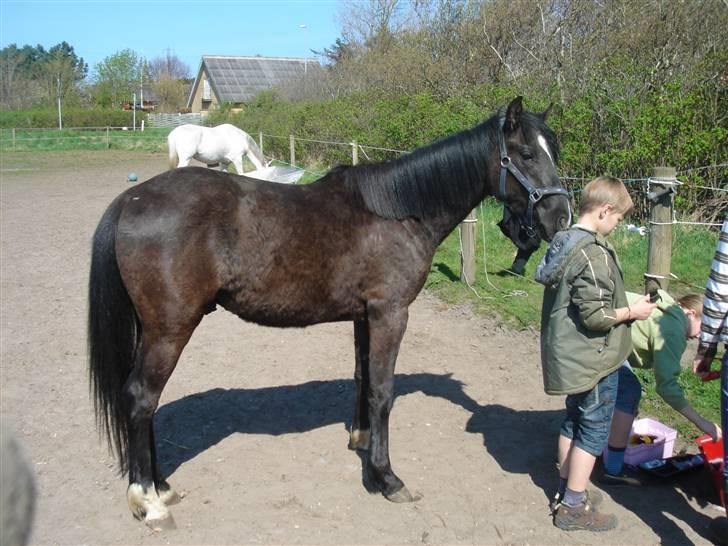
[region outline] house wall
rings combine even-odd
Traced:
[[[204,113],[210,110],[218,107],[218,100],[213,90],[210,88],[210,94],[211,100],[209,101],[203,100],[203,94],[205,86],[205,82],[208,78],[207,74],[203,67],[199,78],[197,87],[194,92],[193,99],[191,103],[191,112],[196,113],[200,112]]]

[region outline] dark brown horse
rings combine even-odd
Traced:
[[[390,500],[398,502],[415,500],[390,466],[388,443],[388,419],[392,405],[395,362],[408,319],[408,308],[422,288],[438,245],[485,196],[498,194],[513,211],[528,218],[547,241],[570,222],[568,199],[555,172],[558,145],[542,114],[523,113],[520,96],[505,111],[472,128],[388,162],[337,168],[307,187],[281,185],[191,166],[161,174],[124,192],[110,204],[94,234],[89,287],[89,334],[90,378],[99,425],[118,454],[122,471],[129,474],[128,502],[133,514],[155,528],[172,523],[167,505],[178,499],[158,470],[152,420],[163,389],[196,326],[219,305],[246,320],[269,326],[300,327],[329,321],[354,321],[357,395],[349,447],[368,450],[367,473],[372,484]]]

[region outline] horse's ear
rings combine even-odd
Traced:
[[[555,103],[551,102],[544,112],[541,113],[540,116],[544,122],[548,119],[547,118],[550,114]]]
[[[522,104],[523,96],[518,96],[509,104],[506,113],[504,127],[504,132],[510,132],[515,131],[518,127],[523,109]]]

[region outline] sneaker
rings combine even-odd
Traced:
[[[603,496],[601,492],[597,490],[586,490],[587,498],[586,502],[591,504],[592,508],[595,508],[602,504],[603,500]],[[557,492],[554,496],[552,500],[549,505],[550,513],[551,516],[555,515],[558,508],[561,504],[561,495]]]
[[[713,542],[722,546],[728,545],[728,517],[719,517],[710,522],[709,528]]]
[[[595,532],[599,532],[608,531],[616,528],[618,522],[615,515],[599,513],[587,499],[587,501],[575,507],[571,507],[562,503],[557,507],[553,522],[557,528],[567,531],[583,530]]]
[[[597,480],[601,485],[610,486],[628,486],[639,487],[644,485],[644,478],[634,471],[629,470],[628,468],[624,467],[622,471],[618,474],[610,474],[606,472]]]

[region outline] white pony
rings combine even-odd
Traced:
[[[221,170],[226,170],[229,164],[233,163],[238,174],[243,174],[243,156],[247,155],[258,171],[268,166],[263,154],[251,136],[240,129],[230,124],[224,124],[212,128],[189,124],[185,124],[175,128],[168,136],[169,158],[170,169],[188,166],[192,158],[211,166],[219,164]]]

